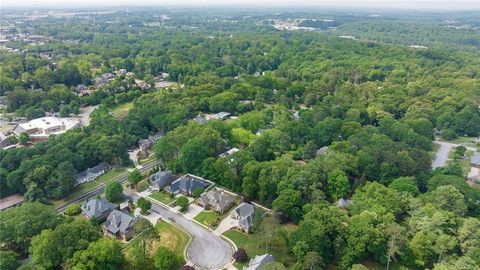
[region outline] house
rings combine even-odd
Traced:
[[[234,147],[235,148],[232,148],[225,152],[220,154],[220,155],[218,156],[223,158],[231,155],[239,151],[239,149]]]
[[[0,148],[2,149],[7,147],[11,145],[10,141],[6,135],[2,132],[0,132]]]
[[[124,241],[127,241],[131,239],[134,233],[133,226],[135,223],[135,219],[129,215],[121,211],[117,210],[113,210],[108,216],[106,221],[102,225],[102,229],[105,235],[114,238],[120,239]]]
[[[316,153],[317,156],[321,156],[326,154],[328,150],[328,146],[324,146],[320,148],[319,148]]]
[[[78,119],[66,118],[61,118],[49,116],[45,117],[34,119],[27,122],[18,124],[12,132],[17,136],[24,132],[30,135],[30,140],[35,141],[46,141],[50,135],[56,135],[64,133],[71,129],[80,127],[80,122]]]
[[[186,195],[192,195],[194,191],[198,188],[202,188],[204,189],[206,188],[211,184],[200,177],[187,174],[174,181],[171,185],[166,187],[165,190],[170,193],[175,195],[180,193]]]
[[[207,120],[223,120],[227,118],[232,114],[228,112],[220,112],[212,115],[209,115],[207,116]],[[211,119],[208,119],[209,118]]]
[[[110,169],[110,165],[102,163],[104,164],[101,164],[83,171],[76,175],[74,186],[79,185],[83,183],[89,182],[94,180],[103,174]]]
[[[158,191],[173,183],[173,181],[177,179],[177,175],[176,177],[171,171],[158,171],[150,176],[149,180],[150,182],[150,186],[153,190]]]
[[[79,92],[86,90],[88,90],[88,87],[86,85],[82,84],[78,84],[76,88],[76,91]]]
[[[476,183],[480,183],[480,168],[476,167],[471,167],[469,172],[467,176],[467,180]]]
[[[248,233],[251,229],[253,225],[253,218],[255,210],[253,205],[248,203],[242,203],[232,211],[232,218],[238,220],[238,229]]]
[[[193,119],[195,121],[200,124],[205,124],[207,121],[207,119],[205,115],[199,115]]]
[[[348,205],[354,204],[352,200],[347,200],[343,198],[342,198],[338,200],[336,204],[338,208],[344,209],[348,207]]]
[[[163,136],[163,134],[162,132],[158,132],[157,134],[151,135],[146,139],[142,139],[138,141],[138,144],[142,151],[146,152],[147,151],[152,148],[155,143]]]
[[[109,202],[104,199],[90,199],[82,204],[81,209],[83,216],[89,219],[94,217],[98,220],[102,220],[110,214],[110,212],[116,209],[116,205],[113,204]]]
[[[0,200],[0,211],[2,211],[19,205],[23,203],[24,199],[24,197],[18,194],[14,194],[1,199]]]
[[[229,195],[224,192],[217,189],[213,189],[203,194],[202,195],[197,201],[198,204],[202,206],[206,209],[210,209],[217,212],[222,213],[223,213],[231,207],[234,203],[234,202],[230,195]]]
[[[480,152],[475,151],[471,159],[470,163],[472,167],[480,168]]]
[[[265,265],[269,263],[274,261],[274,257],[272,255],[268,254],[263,254],[265,255],[258,255],[251,259],[248,266],[245,267],[244,265],[243,270],[262,270]]]

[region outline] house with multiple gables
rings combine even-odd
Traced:
[[[149,177],[150,184],[150,188],[154,191],[158,191],[170,185],[178,178],[176,175],[172,174],[172,172],[167,170],[168,171],[159,171],[153,174]]]
[[[163,136],[163,134],[162,132],[158,132],[157,134],[151,135],[146,139],[142,139],[138,141],[138,144],[142,151],[145,152],[152,148],[155,143]]]
[[[197,188],[201,188],[205,189],[212,184],[212,183],[200,177],[189,174],[187,174],[182,176],[178,179],[174,181],[171,185],[166,187],[165,190],[171,194],[175,195],[180,194],[191,196],[193,193]]]
[[[118,210],[113,210],[108,216],[106,221],[102,225],[102,230],[104,234],[112,238],[121,239],[119,240],[127,241],[131,239],[134,234],[133,226],[137,220],[130,215]]]
[[[215,188],[207,192],[202,194],[200,198],[197,200],[197,204],[201,205],[202,206],[206,209],[210,209],[219,213],[223,213],[227,211],[229,208],[233,206],[234,202],[231,196],[228,194]]]
[[[107,217],[113,210],[117,208],[117,206],[109,202],[104,199],[98,199],[94,198],[96,199],[91,199],[83,203],[81,207],[81,211],[83,216],[88,219],[95,218],[98,220],[101,220]]]
[[[255,210],[253,205],[248,203],[242,203],[233,210],[231,215],[233,219],[237,220],[238,222],[237,228],[242,231],[248,233],[251,231],[253,224],[253,219]]]
[[[103,163],[94,167],[93,167],[81,172],[75,176],[75,181],[74,185],[76,186],[84,183],[89,182],[94,180],[103,174],[111,168],[108,164]]]
[[[248,266],[244,266],[243,269],[244,270],[260,270],[264,268],[266,264],[267,264],[274,261],[274,257],[272,255],[268,254],[263,254],[265,255],[258,255],[251,259]]]

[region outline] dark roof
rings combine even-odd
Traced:
[[[113,210],[109,215],[107,219],[104,223],[103,225],[107,228],[108,231],[114,234],[118,232],[123,233],[127,233],[130,228],[133,224],[132,223],[134,219],[129,215],[122,212],[118,210]]]
[[[253,225],[253,220],[254,208],[253,204],[243,203],[234,209],[234,210],[237,215],[238,215],[239,219],[239,223],[244,227],[249,228]]]
[[[219,208],[223,211],[234,202],[230,195],[227,194],[216,189],[213,189],[203,194],[200,199],[203,201],[204,205],[210,204],[211,205]]]
[[[171,184],[177,177],[170,171],[158,171],[150,176],[150,181],[152,185],[157,185],[160,187],[158,188],[163,188]]]
[[[198,177],[191,175],[188,174],[181,177],[173,182],[170,187],[170,192],[174,193],[178,191],[179,189],[186,192],[191,193],[193,193],[194,190],[198,188],[205,188],[209,186],[210,184],[202,179]]]
[[[103,215],[107,212],[112,210],[116,208],[116,206],[103,199],[91,199],[91,200],[84,202],[84,203],[81,207],[82,213],[87,216],[91,218],[92,217],[99,217]]]
[[[76,175],[77,180],[78,179],[81,179],[86,177],[90,174],[96,174],[102,171],[103,170],[107,170],[108,168],[108,164],[103,163],[101,164],[91,168],[86,169],[88,170],[83,171]]]

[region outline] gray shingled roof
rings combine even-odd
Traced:
[[[150,176],[150,183],[153,185],[158,185],[159,188],[163,188],[169,185],[176,179],[177,179],[177,176],[173,175],[171,171],[160,171],[155,173]]]
[[[260,270],[268,263],[274,261],[274,257],[272,255],[268,254],[263,254],[265,255],[258,255],[254,257],[256,258],[251,259],[251,260],[248,267],[244,267],[243,270]]]
[[[204,202],[204,205],[210,204],[211,205],[220,208],[222,212],[223,211],[234,202],[230,195],[227,194],[216,189],[213,189],[203,194],[200,199]]]
[[[471,164],[478,165],[476,166],[480,165],[480,153],[478,152],[474,152],[474,154],[471,159]]]
[[[99,172],[103,170],[107,170],[108,169],[108,165],[103,163],[101,164],[96,166],[88,169],[77,174],[75,178],[78,179],[82,179],[88,176],[89,175],[93,174],[97,174]]]
[[[114,234],[118,232],[123,233],[127,233],[133,224],[132,223],[134,219],[129,215],[122,212],[118,210],[113,210],[109,215],[107,219],[104,224],[108,231]]]
[[[178,179],[173,182],[170,186],[169,191],[173,193],[175,193],[180,189],[185,191],[189,193],[193,193],[194,190],[198,188],[207,188],[210,184],[207,182],[197,177],[195,177],[191,175],[184,175]]]
[[[243,203],[234,209],[234,210],[239,217],[239,224],[243,226],[243,227],[250,228],[253,224],[253,220],[254,208],[253,204]]]
[[[82,213],[87,216],[91,218],[94,217],[99,217],[101,216],[108,211],[110,211],[116,208],[116,206],[103,199],[92,199],[85,202],[84,203],[81,207]]]

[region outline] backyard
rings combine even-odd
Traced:
[[[112,115],[117,119],[121,119],[126,116],[131,108],[133,108],[133,103],[131,102],[123,104],[120,105],[117,105],[111,108]]]
[[[244,248],[246,251],[249,258],[253,258],[256,255],[261,255],[267,253],[271,254],[275,257],[277,261],[284,263],[289,268],[293,267],[295,260],[293,256],[289,252],[287,245],[282,236],[284,233],[288,233],[292,231],[295,227],[294,225],[288,225],[281,225],[277,234],[272,244],[269,245],[268,250],[266,250],[266,246],[262,240],[262,236],[254,233],[248,234],[235,230],[230,230],[224,233],[223,235],[233,241],[238,248]],[[238,267],[248,264],[248,262],[243,264],[238,262],[234,264]]]
[[[149,253],[150,257],[154,257],[159,246],[165,247],[171,250],[175,255],[177,257],[175,270],[179,268],[185,263],[183,253],[189,241],[189,235],[180,229],[169,223],[160,221],[154,226],[158,231],[160,238],[149,243]],[[141,235],[138,237],[133,239],[125,249],[125,252],[128,258],[131,249],[135,245],[142,240]]]

